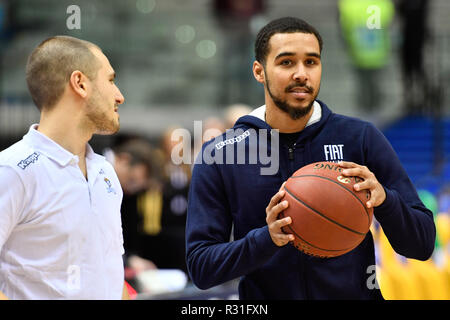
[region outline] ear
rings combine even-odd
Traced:
[[[263,65],[259,62],[258,61],[254,61],[253,66],[253,72],[255,79],[259,82],[263,84],[265,83],[265,76],[264,69]]]
[[[86,98],[88,94],[88,79],[81,71],[77,70],[73,71],[71,75],[69,80],[69,84],[70,88],[74,91],[74,93],[82,98]]]

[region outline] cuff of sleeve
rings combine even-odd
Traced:
[[[397,203],[398,200],[395,191],[384,188],[386,194],[386,198],[384,202],[379,206],[375,208],[374,209],[374,216],[375,214],[377,220],[380,221],[394,213],[396,211]]]
[[[255,230],[253,236],[258,253],[259,252],[265,253],[264,254],[264,256],[272,256],[279,248],[272,240],[269,233],[268,226],[263,227]]]

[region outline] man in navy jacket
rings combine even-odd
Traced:
[[[369,285],[370,272],[375,264],[374,243],[370,231],[357,249],[338,257],[324,259],[304,254],[289,244],[295,236],[281,232],[281,228],[291,223],[291,218],[278,219],[279,213],[288,207],[287,201],[281,201],[284,193],[280,186],[298,169],[316,161],[333,161],[343,168],[344,176],[360,176],[364,180],[354,186],[358,190],[369,189],[371,196],[366,205],[374,208],[374,214],[397,253],[409,258],[427,260],[434,250],[435,230],[432,214],[423,204],[394,151],[382,133],[370,123],[333,113],[324,103],[316,99],[320,88],[322,39],[314,28],[302,20],[294,18],[281,18],[271,22],[259,32],[255,45],[256,60],[252,66],[255,79],[264,85],[265,105],[238,120],[232,130],[204,144],[195,164],[190,188],[186,234],[187,266],[192,280],[200,288],[205,289],[240,277],[239,294],[241,299],[383,299],[377,286]]]

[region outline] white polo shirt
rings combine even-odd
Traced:
[[[41,133],[36,130],[37,125],[33,125],[23,139],[0,153],[0,291],[11,299],[121,299],[124,280],[124,273],[122,256],[124,252],[120,212],[123,193],[118,179],[113,167],[102,156],[95,154],[90,146],[86,146],[87,181],[78,166],[78,158]]]

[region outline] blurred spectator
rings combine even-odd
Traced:
[[[226,129],[226,125],[224,121],[217,117],[207,117],[202,123],[202,137],[195,137],[194,144],[194,155],[193,159],[195,160],[201,150],[204,143],[224,133]]]
[[[423,112],[427,104],[427,98],[430,90],[428,77],[424,67],[423,58],[423,50],[428,33],[427,22],[427,17],[429,4],[429,0],[399,0],[398,9],[402,22],[402,30],[403,36],[401,50],[401,55],[404,89],[405,111],[412,114],[418,114]]]
[[[359,107],[364,110],[370,112],[377,110],[382,102],[382,93],[380,87],[380,72],[386,66],[391,49],[390,42],[389,27],[394,15],[394,6],[391,0],[340,0],[338,4],[341,28],[357,75],[357,102]]]
[[[258,95],[252,93],[260,88],[254,84],[252,72],[250,72],[253,53],[253,35],[251,26],[252,20],[256,18],[263,13],[265,9],[265,5],[263,0],[213,0],[213,13],[216,19],[218,25],[223,35],[223,58],[226,62],[226,66],[222,71],[218,101],[219,105],[227,105],[233,101],[244,101],[253,105],[252,99]]]
[[[121,184],[124,194],[132,195],[144,190],[148,187],[150,180],[152,168],[152,146],[147,142],[143,140],[139,140],[135,139],[113,147],[112,150],[106,152],[108,160],[113,164]]]
[[[151,188],[139,196],[138,201],[138,210],[143,219],[142,224],[142,232],[140,251],[143,257],[154,262],[159,269],[179,269],[187,273],[185,261],[185,226],[186,220],[187,198],[191,174],[190,163],[183,163],[179,165],[174,164],[171,158],[172,150],[180,141],[172,141],[172,134],[175,128],[169,128],[163,135],[160,148],[156,153],[157,158],[161,159],[162,184],[160,189]]]
[[[229,106],[228,106],[225,111],[225,122],[226,128],[232,128],[238,119],[243,116],[248,114],[252,111],[251,107],[245,104],[233,104]]]
[[[126,275],[127,280],[133,284],[132,280],[134,276],[145,270],[152,269],[156,269],[154,263],[139,256],[139,227],[141,223],[138,215],[136,202],[138,193],[148,189],[151,184],[151,179],[153,171],[153,153],[151,144],[143,139],[135,139],[127,140],[104,151],[105,158],[113,165],[122,187],[124,194],[121,209],[122,225],[124,240]]]
[[[210,117],[206,119],[205,119],[203,123],[203,135],[202,144],[205,142],[210,140],[220,135],[225,132],[226,128],[225,122],[220,119],[221,118],[214,117]]]

